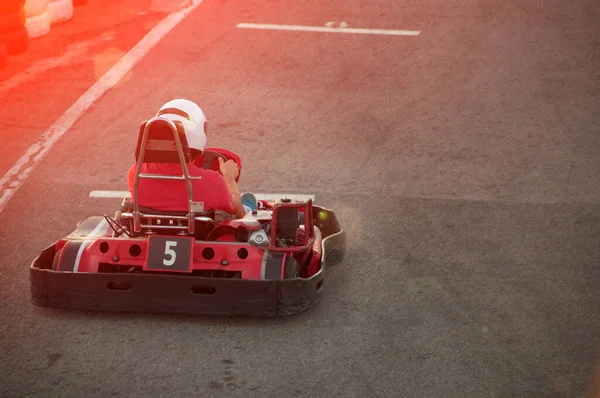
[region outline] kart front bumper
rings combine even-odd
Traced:
[[[54,253],[54,246],[47,247],[32,263],[30,269],[31,300],[36,306],[68,309],[110,311],[153,312],[261,317],[274,317],[287,316],[305,311],[317,305],[320,299],[323,283],[325,267],[341,260],[345,253],[345,234],[341,232],[325,239],[323,247],[323,260],[321,270],[310,278],[300,278],[285,280],[249,280],[213,278],[158,274],[100,273],[81,273],[54,271],[51,269]]]

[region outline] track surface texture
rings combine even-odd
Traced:
[[[598,396],[600,325],[600,15],[595,0],[531,1],[424,0],[252,2],[206,0],[171,32],[133,70],[128,79],[109,91],[60,139],[0,214],[0,396],[9,397],[587,397]],[[241,190],[316,194],[316,203],[334,209],[349,237],[347,259],[329,270],[320,307],[289,319],[269,320],[52,310],[34,307],[29,300],[28,265],[39,251],[73,229],[78,221],[88,216],[114,213],[118,199],[89,199],[91,189],[124,190],[139,124],[173,96],[193,99],[203,106],[210,122],[210,145],[233,149],[244,158]],[[419,30],[415,37],[237,29],[239,22],[323,26],[330,21],[346,21],[348,27]],[[39,126],[37,113],[21,116],[26,136],[41,134],[47,126]],[[40,113],[52,105],[32,90],[15,98],[23,104],[34,101]]]

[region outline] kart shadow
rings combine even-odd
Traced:
[[[117,323],[134,321],[137,322],[142,321],[165,322],[179,324],[187,324],[213,326],[236,325],[246,326],[285,325],[306,321],[306,317],[318,310],[318,307],[288,316],[276,317],[255,317],[236,315],[218,315],[174,313],[137,312],[123,311],[105,311],[49,308],[37,308],[36,311],[38,316],[58,319],[63,321],[76,322],[80,321],[87,322],[91,320],[113,322]]]

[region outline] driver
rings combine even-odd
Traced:
[[[190,176],[202,178],[191,180],[194,200],[204,202],[205,211],[212,210],[225,212],[238,218],[243,218],[248,208],[242,204],[242,197],[236,181],[239,171],[237,163],[232,160],[224,161],[219,157],[220,172],[201,168],[192,163],[188,164],[188,168]],[[206,117],[201,108],[193,102],[185,99],[175,99],[164,104],[159,110],[157,115],[173,121],[177,121],[183,124],[187,142],[195,159],[202,155],[207,142]],[[178,180],[141,179],[138,186],[138,199],[141,206],[152,208],[161,211],[188,211],[187,189],[184,181]],[[142,173],[179,176],[184,175],[181,164],[165,163],[143,163],[142,168]],[[130,167],[128,174],[128,187],[133,199],[133,189],[137,163]]]

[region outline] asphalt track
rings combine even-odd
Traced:
[[[599,372],[600,298],[600,135],[600,14],[594,1],[372,1],[239,2],[207,0],[160,42],[123,83],[107,93],[61,139],[0,214],[0,395],[8,397],[202,396],[319,397],[579,397],[600,395],[593,376]],[[278,321],[142,314],[72,312],[37,308],[29,303],[28,264],[41,249],[68,232],[86,216],[114,212],[118,199],[89,199],[91,189],[125,189],[125,173],[131,163],[138,124],[171,97],[186,97],[200,102],[211,120],[210,144],[230,148],[244,157],[242,190],[315,193],[317,202],[335,210],[349,235],[348,259],[328,272],[324,302],[311,312]],[[346,21],[350,27],[421,30],[419,37],[403,37],[236,29],[239,22],[324,26],[327,21]],[[36,114],[23,121],[35,126]]]

